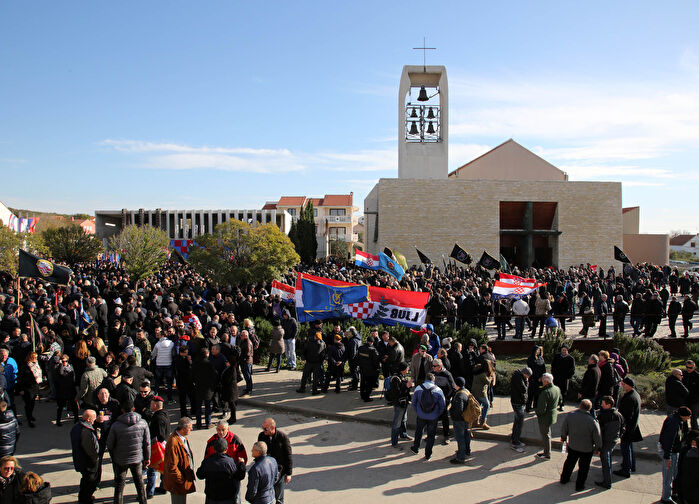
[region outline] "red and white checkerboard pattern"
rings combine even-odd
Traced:
[[[365,301],[365,302],[350,304],[344,306],[346,312],[349,313],[352,318],[362,319],[366,319],[370,317],[373,311],[373,302],[369,301]]]

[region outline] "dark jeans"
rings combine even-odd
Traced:
[[[274,491],[277,504],[283,504],[284,502],[285,476],[282,474],[280,474],[278,479],[274,485]]]
[[[28,421],[34,421],[33,413],[35,405],[35,397],[27,391],[25,389],[23,396],[25,407],[25,414]]]
[[[588,474],[593,452],[580,452],[568,447],[568,455],[564,463],[560,479],[561,483],[567,483],[570,479],[576,463],[578,464],[578,472],[576,480],[576,488],[580,488],[584,487]]]
[[[612,458],[611,454],[612,448],[608,449],[604,449],[600,450],[600,458],[602,471],[603,481],[605,485],[610,486],[612,483],[612,474],[611,470],[612,462]]]
[[[614,324],[614,332],[617,333],[624,333],[624,318],[622,317],[615,317],[613,318]]]
[[[413,446],[416,452],[420,447],[423,430],[426,430],[427,436],[425,446],[425,457],[427,458],[431,457],[437,429],[438,421],[437,419],[431,420],[427,420],[417,417],[416,422],[416,428]]]
[[[518,445],[521,441],[521,435],[524,421],[525,409],[525,405],[512,404],[514,415],[511,438],[511,444]]]
[[[620,444],[620,449],[622,456],[622,462],[621,471],[629,475],[631,472],[635,472],[636,468],[634,450],[632,442],[622,440]]]
[[[355,363],[350,362],[349,365],[349,370],[352,381],[351,382],[350,388],[355,389],[358,387],[359,381],[359,369],[357,364]]]
[[[560,400],[558,406],[563,406],[565,402],[565,399],[567,395],[569,380],[562,378],[558,378],[554,376],[554,385],[560,388]]]
[[[398,404],[394,405],[394,413],[391,434],[391,444],[395,446],[398,442],[399,437],[403,435],[407,435],[407,409],[408,403],[402,406]]]
[[[442,424],[443,435],[446,440],[449,437],[450,421],[448,409],[445,408],[445,409],[441,415],[440,414],[439,420],[441,420]]]
[[[340,390],[343,376],[344,366],[343,364],[339,366],[335,365],[328,365],[329,368],[326,377],[326,381],[323,388],[326,392],[334,378],[336,382],[335,390]]]
[[[306,362],[302,375],[300,389],[305,390],[307,382],[312,381],[312,389],[315,393],[321,385],[321,381],[323,377],[322,363],[312,363]]]
[[[94,469],[81,472],[81,477],[78,498],[78,504],[93,504],[93,495],[96,490],[100,480],[97,468],[95,467]]]
[[[497,338],[499,339],[503,339],[503,341],[506,337],[507,326],[506,324],[508,319],[504,317],[497,317],[496,319],[497,333]]]
[[[202,403],[204,404],[205,416],[205,426],[208,428],[211,422],[211,400],[199,398],[195,396],[194,403],[194,407],[196,422],[196,426],[199,427],[201,426],[201,409]]]
[[[376,387],[378,376],[366,376],[362,375],[360,385],[360,397],[365,401],[369,400],[373,389]]]
[[[471,435],[468,430],[468,426],[465,421],[454,421],[454,436],[457,443],[457,448],[456,459],[462,461],[471,453],[470,447]]]
[[[517,316],[519,317],[515,317],[515,334],[514,338],[517,339],[522,339],[523,332],[525,323],[524,318],[525,317]]]
[[[123,493],[127,471],[130,471],[136,488],[139,504],[147,504],[146,492],[142,474],[142,463],[132,464],[123,466],[113,463],[114,474],[115,476],[114,504],[121,504],[123,501]]]
[[[267,371],[269,371],[273,366],[278,371],[280,370],[281,366],[282,354],[270,354],[267,367]],[[272,364],[276,358],[276,365]]]
[[[156,394],[159,394],[159,389],[161,385],[165,384],[167,388],[167,398],[169,401],[173,398],[172,394],[173,382],[173,372],[171,367],[165,366],[156,366],[154,376],[154,385],[153,390],[155,390]]]
[[[178,384],[178,391],[180,410],[180,416],[185,417],[189,416],[187,412],[187,398],[189,398],[191,411],[195,410],[194,409],[194,401],[192,395],[191,390],[184,386],[184,385],[180,387],[180,384]]]
[[[546,316],[538,316],[538,315],[533,318],[533,324],[532,328],[531,337],[534,339],[537,328],[538,325],[539,327],[539,337],[541,337],[544,329]]]
[[[252,392],[253,388],[252,373],[252,364],[241,363],[240,366],[241,371],[246,384],[246,388],[244,392],[248,394]]]
[[[607,317],[605,316],[600,316],[599,319],[599,336],[605,338],[607,337],[606,328],[606,321]]]

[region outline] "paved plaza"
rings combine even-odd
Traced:
[[[578,501],[585,502],[648,503],[657,501],[661,484],[660,463],[653,450],[663,415],[643,411],[641,427],[646,440],[639,448],[646,455],[639,460],[637,473],[629,480],[615,481],[612,491],[600,491],[593,482],[601,477],[599,462],[596,456],[588,480],[588,489],[579,493],[574,492],[574,482],[562,487],[558,480],[564,457],[558,450],[550,461],[540,461],[534,455],[538,450],[534,416],[529,417],[525,425],[525,442],[531,445],[521,454],[512,451],[504,440],[510,431],[509,399],[497,397],[489,422],[494,428],[487,432],[477,431],[472,446],[474,458],[465,466],[454,466],[448,463],[455,449],[455,442],[446,445],[436,444],[432,460],[428,462],[410,452],[408,443],[402,443],[399,450],[390,447],[388,422],[393,412],[375,391],[373,403],[362,403],[357,392],[345,392],[314,396],[294,392],[300,377],[300,372],[283,371],[278,374],[256,369],[254,395],[240,400],[238,422],[230,429],[241,437],[249,453],[264,418],[274,415],[280,428],[290,434],[294,455],[294,476],[286,495],[286,503],[327,503],[330,498],[335,503],[379,501],[421,502],[427,497],[474,503],[531,503]],[[52,483],[55,503],[76,503],[79,478],[72,465],[68,435],[72,422],[65,423],[60,429],[46,420],[55,416],[54,404],[42,400],[37,407],[37,429],[23,428],[17,455],[25,470],[35,470]],[[191,437],[196,467],[200,465],[206,439],[214,433],[213,425],[209,430],[192,431]],[[111,465],[105,462],[102,488],[96,493],[97,503],[111,502],[113,494]],[[204,503],[204,482],[197,481],[197,493],[189,497],[189,503]],[[124,502],[136,502],[135,488],[128,482]],[[169,503],[169,496],[156,496],[149,503]],[[174,405],[168,409],[175,422],[179,409]]]

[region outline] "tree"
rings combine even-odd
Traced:
[[[300,259],[288,237],[273,224],[266,224],[253,227],[242,221],[230,220],[216,226],[213,234],[200,236],[197,240],[199,247],[192,249],[189,255],[189,262],[194,269],[219,284],[223,283],[236,285],[260,281],[270,281],[297,264]]]
[[[147,225],[143,226],[129,225],[124,228],[120,234],[111,238],[109,249],[119,253],[124,266],[132,281],[136,282],[157,272],[168,259],[170,241],[166,231]]]
[[[19,258],[18,259],[19,249],[21,248],[35,254],[44,256],[47,255],[48,250],[43,242],[43,238],[40,234],[20,233],[16,233],[6,227],[0,219],[0,272],[5,272],[14,277],[17,273]]]
[[[309,201],[306,207],[301,209],[300,215],[297,223],[293,223],[290,235],[297,253],[300,257],[302,262],[307,263],[311,263],[315,261],[316,257],[318,244],[316,235],[315,226],[314,209],[312,203]]]
[[[348,242],[344,240],[336,238],[332,238],[329,243],[330,254],[334,256],[343,260],[347,260],[350,249]]]
[[[87,234],[78,224],[74,224],[66,227],[48,229],[42,233],[43,239],[51,255],[54,260],[72,265],[81,262],[85,262],[95,260],[98,254],[102,253],[104,248],[100,240],[93,235]]]

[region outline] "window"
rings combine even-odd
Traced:
[[[691,247],[696,247],[696,242],[691,242],[691,246],[690,244]]]
[[[330,227],[329,230],[329,235],[331,239],[340,239],[344,240],[346,236],[346,229],[343,227]]]
[[[345,216],[346,214],[346,209],[342,208],[338,208],[340,209],[330,209],[330,211],[329,215],[334,216]]]
[[[297,214],[297,212],[295,208],[291,208],[287,210],[290,215],[295,217]]]
[[[314,217],[317,217],[318,215],[318,209],[316,208],[313,209]]]

